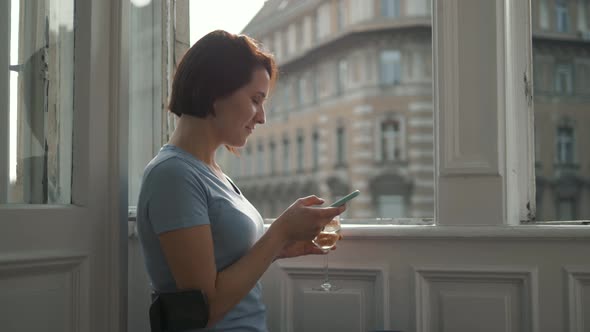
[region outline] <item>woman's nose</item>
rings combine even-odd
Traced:
[[[258,111],[256,115],[256,122],[260,124],[264,124],[266,121],[265,116],[265,112],[264,107],[261,107]]]

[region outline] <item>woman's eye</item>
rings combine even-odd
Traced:
[[[252,99],[252,102],[253,100],[254,104],[259,105],[260,103],[260,101],[256,99]]]

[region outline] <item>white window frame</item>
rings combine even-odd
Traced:
[[[433,0],[433,76],[435,175],[435,226],[344,225],[344,235],[348,238],[395,236],[443,237],[454,236],[476,237],[531,236],[590,234],[590,228],[582,226],[545,226],[541,223],[528,225],[535,220],[534,125],[533,111],[531,6],[529,1],[483,1]],[[460,58],[470,58],[471,64],[459,63]],[[477,138],[473,134],[473,126],[477,126]]]
[[[461,2],[457,0],[433,0],[433,34],[435,145],[435,223],[440,226],[518,226],[524,221],[534,220],[535,208],[534,158],[534,135],[532,81],[532,42],[530,12],[530,1],[495,1]],[[473,127],[477,125],[479,138],[468,136]],[[472,63],[458,63],[459,56],[471,58]],[[474,71],[474,67],[485,68],[485,73]],[[464,17],[459,17],[459,7]],[[468,141],[460,137],[474,138]]]
[[[544,236],[548,234],[563,236],[590,234],[590,228],[584,227],[529,226],[521,223],[534,220],[535,212],[533,95],[532,90],[532,62],[531,7],[529,1],[481,1],[433,0],[433,88],[435,152],[435,226],[367,225],[360,220],[358,224],[344,225],[344,234],[349,238],[361,237],[406,236]],[[470,63],[459,63],[458,58],[470,58]],[[477,127],[477,137],[473,137],[473,126]]]

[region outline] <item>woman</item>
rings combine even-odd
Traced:
[[[169,109],[179,117],[176,128],[169,141],[146,167],[138,204],[138,230],[148,273],[155,292],[170,292],[186,289],[198,289],[204,291],[209,307],[209,327],[216,331],[266,331],[266,320],[259,279],[274,259],[324,253],[310,243],[325,224],[344,211],[344,207],[337,208],[319,207],[325,201],[314,196],[299,199],[278,217],[267,231],[263,233],[263,220],[260,215],[215,161],[215,151],[222,145],[234,152],[237,147],[243,147],[257,125],[265,123],[264,103],[277,76],[277,70],[272,56],[261,51],[255,42],[247,36],[238,36],[222,31],[214,31],[201,39],[190,48],[179,65],[174,78]]]

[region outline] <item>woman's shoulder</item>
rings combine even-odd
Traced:
[[[191,163],[181,156],[167,153],[159,153],[156,157],[149,162],[144,171],[144,177],[143,182],[148,182],[157,183],[161,185],[177,185],[190,183],[195,184],[202,185],[202,181],[199,179],[203,177],[203,171],[198,166]]]

